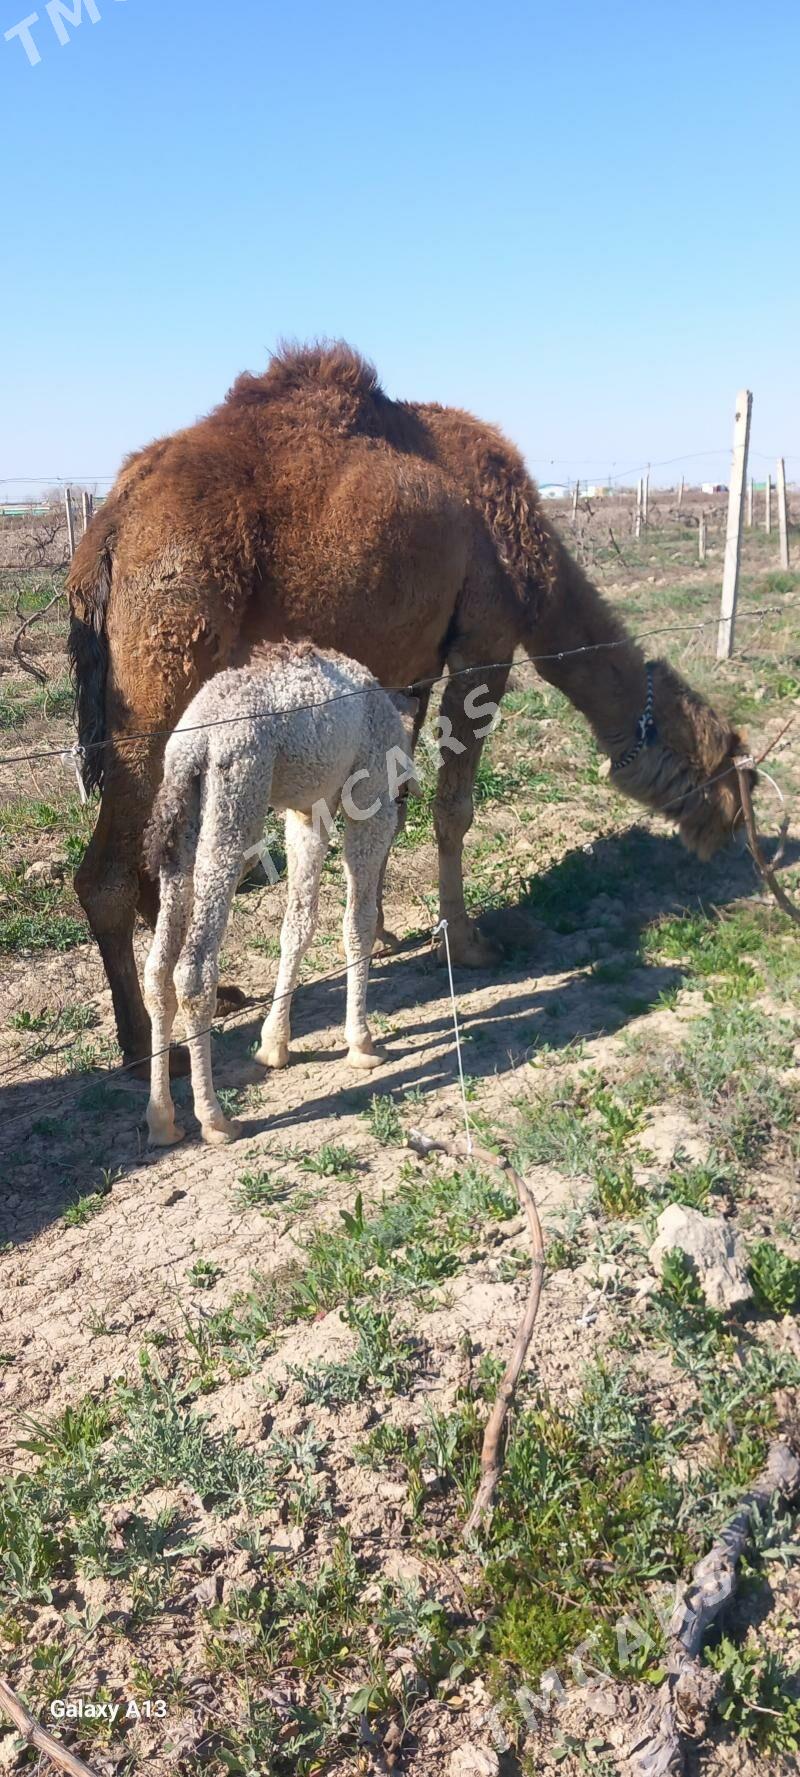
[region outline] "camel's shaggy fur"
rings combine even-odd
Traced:
[[[160,910],[145,970],[145,997],[152,1024],[151,1096],[147,1116],[152,1145],[170,1145],[184,1134],[175,1122],[169,1082],[169,1044],[176,1010],[180,1009],[189,1039],[195,1109],[205,1141],[218,1144],[237,1134],[237,1125],[225,1118],[213,1088],[209,1029],[216,1007],[219,952],[245,856],[262,838],[268,806],[285,809],[289,886],[274,1001],[263,1027],[257,1060],[276,1068],[288,1061],[291,995],[316,925],[320,878],[328,844],[330,817],[341,801],[344,817],[344,859],[348,891],[343,933],[348,966],[346,1033],[351,1064],[361,1069],[377,1066],[382,1057],[373,1044],[366,1021],[367,975],[376,926],[378,886],[398,817],[397,791],[415,784],[408,750],[411,737],[399,706],[364,668],[338,654],[302,645],[259,648],[249,668],[222,672],[199,691],[167,744],[163,779],[146,836],[145,853],[150,873],[160,879]]]
[[[385,687],[420,683],[451,669],[441,706],[457,746],[444,752],[434,808],[440,867],[440,904],[457,962],[486,963],[490,952],[468,919],[463,895],[462,846],[473,812],[473,782],[487,725],[475,726],[464,697],[481,682],[498,703],[508,678],[506,665],[468,675],[485,662],[508,662],[520,646],[584,713],[611,759],[627,754],[645,701],[646,675],[642,654],[548,525],[520,455],[499,432],[458,410],[392,401],[383,393],[373,369],[345,345],[281,352],[262,377],[242,376],[223,405],[204,421],[131,457],[76,552],[70,575],[71,645],[88,782],[105,786],[99,821],[75,881],[111,981],[121,1043],[127,1060],[149,1053],[149,1034],[134,963],[132,932],[136,908],[153,920],[156,899],[142,869],[142,836],[159,780],[164,740],[200,685],[219,669],[244,662],[257,641],[306,638],[361,660]],[[614,778],[619,787],[676,819],[687,842],[706,856],[732,827],[740,807],[733,762],[740,739],[664,665],[655,676],[656,742]]]

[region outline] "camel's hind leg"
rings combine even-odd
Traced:
[[[372,1070],[387,1058],[385,1052],[374,1045],[366,1018],[368,974],[378,915],[378,895],[390,846],[398,825],[398,805],[387,801],[376,813],[361,821],[345,818],[344,858],[347,881],[347,904],[344,922],[344,940],[348,968],[346,1031],[349,1064],[359,1070]]]
[[[133,935],[140,890],[142,837],[160,778],[163,744],[132,743],[126,746],[120,738],[108,760],[99,817],[91,840],[76,874],[75,887],[100,950],[111,991],[120,1045],[126,1065],[136,1064],[136,1073],[149,1078],[151,1045],[150,1030],[134,958]],[[156,891],[153,887],[153,907],[157,906]]]
[[[289,1058],[291,997],[297,981],[301,965],[316,928],[321,877],[330,835],[306,814],[295,811],[286,811],[286,841],[288,872],[288,898],[281,936],[280,961],[272,1005],[262,1028],[260,1045],[255,1057],[258,1062],[271,1068],[284,1068]]]
[[[495,668],[489,671],[459,672],[447,681],[440,710],[440,767],[433,811],[434,823],[439,849],[440,918],[447,921],[452,960],[466,966],[485,967],[497,960],[497,950],[479,933],[467,914],[463,884],[463,841],[474,817],[474,782],[485,737],[492,724],[492,709],[499,704],[506,686],[509,668]],[[448,661],[454,673],[461,663],[458,658]]]
[[[151,1088],[147,1114],[150,1145],[164,1147],[180,1142],[185,1132],[175,1120],[170,1087],[170,1042],[177,1005],[177,998],[173,976],[188,927],[192,891],[190,870],[177,870],[169,874],[162,872],[160,906],[154,939],[144,969],[144,995],[151,1022]]]
[[[136,968],[132,938],[138,910],[154,928],[158,909],[158,888],[143,875],[142,840],[161,776],[166,738],[199,686],[225,664],[234,642],[233,624],[211,588],[190,580],[172,579],[163,587],[156,577],[142,586],[117,578],[116,571],[108,613],[109,654],[105,717],[107,735],[103,795],[96,827],[74,883],[100,951],[111,989],[119,1041],[126,1064],[136,1063],[136,1075],[150,1078],[150,1027]]]

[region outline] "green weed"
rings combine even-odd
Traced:
[[[705,1660],[722,1679],[722,1697],[717,1704],[717,1712],[744,1740],[753,1744],[766,1754],[793,1759],[800,1751],[800,1696],[797,1683],[797,1673],[786,1668],[778,1656],[749,1639],[741,1648],[724,1635],[717,1646],[706,1650]]]
[[[328,1142],[322,1145],[317,1153],[303,1156],[299,1163],[301,1170],[321,1177],[351,1180],[355,1177],[358,1167],[357,1159],[346,1146]]]
[[[356,1334],[356,1345],[352,1354],[343,1360],[320,1365],[312,1369],[293,1368],[291,1374],[302,1384],[305,1401],[332,1406],[359,1400],[367,1389],[373,1388],[391,1394],[403,1391],[411,1379],[415,1362],[414,1348],[405,1335],[392,1321],[388,1314],[369,1303],[353,1304],[343,1315],[345,1322]]]
[[[372,1135],[383,1145],[400,1145],[403,1138],[403,1127],[399,1111],[392,1098],[387,1094],[373,1094],[368,1109],[365,1113]]]
[[[0,878],[0,952],[24,952],[46,950],[66,951],[87,941],[88,929],[84,921],[63,910],[63,890],[61,884],[41,884],[29,882],[5,872]]]
[[[783,1316],[795,1313],[800,1307],[800,1261],[793,1259],[768,1240],[763,1240],[754,1244],[750,1250],[748,1270],[753,1287],[756,1304],[760,1311]]]
[[[221,1268],[212,1261],[198,1258],[187,1271],[187,1277],[194,1288],[209,1290],[215,1286],[222,1274]]]

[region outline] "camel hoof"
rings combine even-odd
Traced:
[[[226,1015],[243,1008],[249,1003],[249,996],[235,984],[230,983],[219,985],[217,989],[217,1011]]]
[[[385,1063],[389,1058],[386,1052],[372,1045],[369,1049],[351,1046],[348,1051],[348,1065],[357,1071],[372,1071]]]
[[[142,1060],[141,1050],[138,1057],[123,1054],[123,1066],[129,1078],[149,1082],[151,1077],[151,1063],[149,1055]],[[190,1058],[188,1049],[183,1045],[170,1047],[169,1064],[170,1078],[188,1077],[190,1072]]]
[[[377,956],[397,954],[401,947],[401,940],[397,935],[385,929],[383,929],[376,933],[372,954]]]
[[[450,952],[452,963],[457,966],[479,969],[495,967],[503,958],[502,948],[485,937],[475,928],[470,928],[461,933],[456,932],[450,933]],[[447,955],[444,938],[437,943],[436,952],[437,961],[441,965],[446,965]]]
[[[243,1126],[240,1121],[224,1119],[211,1125],[203,1126],[201,1130],[202,1139],[205,1144],[214,1147],[227,1145],[241,1136],[243,1132]]]
[[[273,1070],[278,1070],[286,1067],[289,1062],[289,1046],[287,1041],[264,1042],[256,1052],[254,1059],[261,1065]]]
[[[179,1124],[173,1121],[170,1125],[157,1124],[148,1125],[148,1146],[152,1148],[167,1148],[178,1144],[185,1139],[185,1129]]]

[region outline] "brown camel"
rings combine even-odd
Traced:
[[[149,1055],[149,1026],[135,966],[132,936],[137,909],[154,924],[156,891],[143,870],[141,841],[160,776],[165,739],[201,683],[221,668],[244,661],[255,643],[302,637],[357,658],[388,688],[419,685],[448,669],[441,712],[455,744],[443,753],[433,811],[439,850],[441,915],[448,919],[452,954],[459,964],[486,964],[491,952],[466,915],[462,878],[462,844],[473,817],[473,782],[486,729],[467,694],[482,683],[499,703],[515,649],[520,646],[587,717],[621,790],[676,820],[686,843],[708,857],[730,832],[741,807],[733,761],[740,739],[663,661],[649,664],[549,526],[521,456],[499,432],[461,411],[389,400],[370,366],[343,344],[280,352],[262,376],[242,375],[223,404],[201,422],[130,457],[76,552],[70,576],[71,650],[87,786],[103,787],[99,819],[75,882],[111,984],[121,1048],[128,1062]]]

